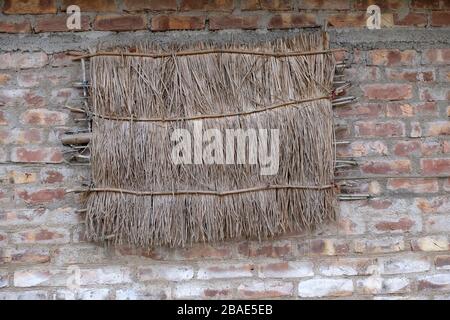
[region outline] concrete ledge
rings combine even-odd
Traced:
[[[19,35],[5,34],[0,35],[0,47],[2,51],[24,50],[29,51],[41,50],[50,53],[59,52],[67,50],[86,50],[100,44],[107,45],[126,45],[140,41],[150,41],[162,44],[174,42],[183,43],[202,40],[209,40],[217,42],[226,42],[235,41],[250,42],[274,39],[285,36],[293,36],[298,33],[299,29],[294,30],[276,31],[258,30],[254,31],[230,30],[216,32],[206,31],[184,31],[162,32],[139,31],[135,32],[101,32],[97,31],[70,33],[50,33]],[[332,47],[339,47],[344,46],[350,48],[358,47],[362,49],[385,48],[399,48],[399,49],[448,47],[450,43],[450,28],[429,29],[417,28],[397,28],[387,29],[378,30],[358,29],[330,29],[330,39]],[[311,32],[314,28],[303,29]]]

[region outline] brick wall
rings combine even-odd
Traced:
[[[92,0],[0,0],[0,299],[21,299],[232,298],[388,298],[450,299],[450,178],[450,123],[448,119],[450,112],[450,2],[446,0],[375,1],[353,0],[197,0],[126,0],[122,1]],[[329,21],[332,45],[349,47],[347,77],[354,85],[348,93],[359,98],[356,104],[335,108],[338,139],[351,142],[338,147],[338,156],[357,158],[359,167],[341,172],[341,176],[368,176],[372,178],[348,181],[350,192],[370,192],[374,199],[342,203],[338,221],[316,231],[262,242],[243,241],[176,249],[137,250],[124,247],[108,248],[86,242],[83,237],[83,219],[77,197],[64,194],[65,189],[76,187],[89,179],[89,167],[81,165],[70,165],[64,162],[64,149],[58,140],[61,133],[85,125],[63,107],[79,105],[80,90],[73,88],[72,82],[81,80],[80,64],[70,60],[67,51],[83,51],[100,41],[109,40],[121,43],[143,37],[179,39],[238,36],[272,37],[292,33],[297,28],[322,24],[325,18]],[[366,7],[373,2],[380,4],[384,21],[382,31],[370,31],[364,28]],[[77,3],[82,9],[82,30],[76,33],[65,29],[65,7]],[[78,289],[72,287],[78,278],[81,285]]]

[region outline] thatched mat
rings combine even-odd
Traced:
[[[93,121],[93,137],[91,142],[93,191],[87,193],[87,233],[89,238],[96,241],[107,239],[118,244],[125,243],[138,246],[183,246],[194,242],[215,241],[244,238],[261,239],[314,227],[335,216],[335,191],[333,187],[334,157],[332,108],[329,96],[331,92],[335,61],[332,53],[301,55],[289,55],[289,53],[328,50],[324,34],[301,34],[295,38],[260,44],[232,44],[225,46],[203,43],[181,47],[161,47],[141,44],[132,52],[162,54],[158,57],[120,56],[99,55],[91,58],[91,90]],[[176,165],[170,159],[174,143],[169,139],[174,128],[185,128],[191,131],[194,122],[192,117],[207,115],[202,121],[203,129],[256,128],[279,129],[280,148],[279,169],[277,175],[260,175],[260,166],[253,164],[188,164]],[[178,55],[179,52],[212,50],[225,50],[284,53],[288,55],[281,57],[262,54],[217,53]],[[118,48],[114,52],[131,52],[126,49]],[[254,112],[271,106],[279,106],[273,109]]]

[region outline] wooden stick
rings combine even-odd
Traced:
[[[283,185],[270,185],[262,187],[258,187],[235,190],[225,191],[194,190],[170,191],[138,191],[116,188],[101,188],[79,189],[72,189],[66,190],[66,193],[98,192],[114,192],[126,194],[131,194],[141,196],[154,196],[187,195],[200,195],[223,196],[253,192],[270,190],[287,189],[306,189],[321,190],[333,188],[335,187],[334,183],[329,185],[317,186],[305,186]]]
[[[71,60],[77,60],[89,58],[99,56],[117,56],[121,57],[125,56],[153,58],[155,59],[158,58],[175,57],[186,56],[198,55],[211,54],[225,54],[223,53],[232,54],[246,54],[264,56],[269,56],[279,58],[283,57],[298,56],[321,54],[344,51],[348,50],[344,48],[340,48],[336,49],[332,49],[316,51],[292,52],[283,53],[267,52],[263,52],[244,50],[220,49],[195,50],[193,51],[184,51],[169,53],[163,53],[157,54],[147,53],[125,52],[122,53],[118,52],[99,52],[75,57]]]
[[[62,136],[61,139],[62,144],[67,144],[65,145],[71,144],[75,145],[86,144],[90,142],[92,134],[90,133],[79,133],[77,134],[67,134]]]
[[[113,116],[97,114],[98,113],[92,113],[92,115],[103,119],[121,121],[151,122],[167,122],[189,120],[209,119],[214,118],[220,118],[236,116],[243,116],[262,112],[293,105],[303,103],[314,101],[316,100],[329,99],[332,97],[328,96],[321,96],[323,97],[312,98],[300,100],[291,101],[259,109],[248,111],[237,112],[225,114],[196,115],[195,116],[185,117],[161,118],[149,118],[127,117]]]

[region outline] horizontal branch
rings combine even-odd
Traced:
[[[153,196],[198,195],[223,196],[246,193],[254,192],[271,190],[288,189],[304,189],[321,190],[334,188],[335,187],[334,183],[329,185],[315,186],[291,185],[270,185],[261,187],[257,187],[242,189],[226,191],[193,190],[169,191],[137,191],[125,189],[115,188],[101,188],[79,189],[72,189],[66,190],[66,193],[100,192],[114,192],[124,194],[130,194],[140,196]]]
[[[311,102],[316,100],[331,99],[331,96],[322,96],[320,97],[311,98],[300,100],[296,100],[274,105],[264,108],[247,111],[237,112],[225,114],[196,115],[187,117],[160,118],[150,118],[128,117],[113,116],[107,115],[103,115],[96,113],[92,113],[93,116],[107,120],[122,121],[149,122],[169,122],[189,120],[195,120],[216,118],[220,118],[238,116],[243,116],[272,110],[293,105],[302,103]]]
[[[78,60],[85,59],[98,56],[117,56],[122,57],[129,56],[134,57],[155,58],[177,57],[184,56],[203,55],[208,54],[245,54],[263,56],[268,56],[277,58],[286,57],[297,56],[301,56],[330,53],[334,52],[347,51],[347,49],[343,48],[336,49],[332,49],[315,51],[291,52],[284,53],[268,52],[263,52],[246,50],[228,49],[214,49],[182,51],[170,53],[150,53],[128,52],[100,52],[79,56],[72,58],[72,60]]]
[[[68,134],[62,135],[61,140],[62,144],[69,145],[75,145],[86,144],[90,142],[92,133],[88,132],[86,133]]]

